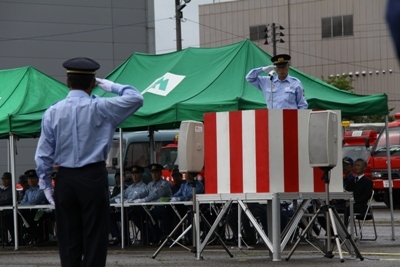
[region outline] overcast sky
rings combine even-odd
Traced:
[[[175,0],[154,0],[155,8],[155,23],[156,45],[156,53],[159,54],[176,51],[176,38],[175,15]],[[204,4],[216,3],[221,2],[230,1],[232,0],[193,0],[187,4],[182,11],[183,13],[183,20],[181,23],[182,47],[183,49],[189,47],[199,47],[199,23],[198,6]]]

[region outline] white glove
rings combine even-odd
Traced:
[[[107,92],[111,92],[112,91],[112,87],[114,84],[114,82],[104,79],[98,78],[96,78],[96,82],[98,86],[102,89]]]
[[[172,197],[170,201],[173,202],[181,201],[180,200],[180,198],[178,197]]]
[[[142,203],[146,201],[143,199],[136,199],[132,202],[135,203]]]
[[[121,204],[121,200],[122,199],[118,198],[113,199],[115,200],[115,202],[119,204],[120,202]]]
[[[268,73],[276,68],[275,67],[274,65],[268,65],[270,66],[263,67],[262,70],[267,73]]]
[[[49,188],[45,188],[44,191],[45,196],[48,201],[51,205],[55,205],[53,196],[54,190],[53,188],[47,187]]]

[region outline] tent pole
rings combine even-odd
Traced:
[[[7,155],[8,153],[7,162],[7,171],[10,172],[11,166],[10,158],[11,158],[10,146],[10,142],[11,141],[7,140]]]
[[[393,208],[393,191],[392,187],[393,187],[392,183],[391,160],[390,146],[389,141],[388,119],[388,115],[386,115],[385,117],[385,121],[386,141],[386,147],[387,157],[388,177],[389,189],[390,209],[391,218],[392,234],[392,239],[390,240],[394,241],[395,239],[394,225]]]
[[[123,249],[125,245],[125,230],[124,209],[124,185],[125,181],[123,173],[124,175],[125,160],[123,160],[123,133],[122,128],[119,128],[119,141],[120,139],[119,146],[119,150],[120,156],[119,154],[120,160],[119,168],[120,174],[120,186],[121,206],[121,248]]]
[[[14,136],[10,131],[9,135],[10,153],[10,170],[12,177],[11,183],[12,191],[13,212],[14,233],[14,240],[15,250],[19,249],[18,248],[18,231],[17,204],[17,197],[15,187],[16,189],[16,180],[15,159],[15,151]]]
[[[154,128],[153,126],[149,126],[149,133],[150,151],[150,164],[156,163],[155,143],[154,140]]]

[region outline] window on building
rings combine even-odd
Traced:
[[[255,41],[257,41],[261,39],[265,39],[265,33],[264,31],[266,27],[266,25],[259,25],[257,26],[250,26],[250,40]]]
[[[323,17],[321,23],[322,33],[322,38],[328,38],[340,36],[352,36],[353,34],[353,15],[347,15],[343,16],[339,16],[324,18]]]

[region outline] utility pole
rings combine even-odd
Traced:
[[[177,51],[183,50],[182,49],[182,45],[181,28],[181,24],[182,12],[181,10],[183,9],[184,5],[180,5],[180,0],[175,0],[175,6],[176,12],[175,16],[176,24],[176,47]]]
[[[267,24],[267,25],[264,31],[265,33],[265,40],[264,44],[269,44],[268,38],[271,37],[271,41],[273,46],[273,55],[274,57],[277,53],[277,49],[276,44],[277,42],[282,43],[284,43],[284,40],[281,38],[277,38],[277,36],[281,37],[285,35],[280,31],[278,34],[276,31],[277,29],[282,30],[285,28],[280,25],[278,26],[274,23],[273,22],[271,26],[272,32],[271,36],[268,35],[268,34],[270,30],[269,28],[270,24]]]

